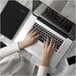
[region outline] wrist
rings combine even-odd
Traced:
[[[22,42],[18,42],[19,49],[21,49],[26,48],[26,44],[25,46],[24,41],[20,41]]]
[[[41,59],[41,65],[44,66],[48,67],[49,65],[49,60],[47,59]]]

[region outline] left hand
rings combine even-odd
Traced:
[[[28,34],[26,36],[24,40],[18,43],[20,49],[22,49],[32,45],[37,42],[38,39],[40,35],[38,31],[37,32],[35,28],[34,30],[30,30]]]

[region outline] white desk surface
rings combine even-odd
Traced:
[[[64,65],[64,62],[63,62],[65,58],[69,57],[69,56],[75,55],[76,53],[75,54],[76,50],[75,49],[76,49],[76,40],[75,41],[73,41],[72,46],[68,50],[68,52],[65,54],[64,58],[61,61],[57,67],[57,69],[56,72],[53,74],[52,74],[57,76],[59,75],[61,76],[61,74],[65,71],[63,70],[65,65]],[[28,8],[32,9],[32,0],[30,0],[28,1],[28,0],[17,0],[24,5],[26,4],[26,5]],[[4,7],[8,0],[0,0],[0,13]],[[3,39],[5,39],[5,41],[7,43],[7,40],[9,44],[11,41],[4,38],[1,38],[1,35],[0,36],[0,40],[3,41]],[[31,55],[28,56],[28,53],[26,54],[26,56],[29,59],[31,57]],[[73,74],[76,73],[71,71],[72,72],[71,75],[73,76]],[[26,2],[24,3],[24,1]],[[45,0],[46,1],[46,0]],[[28,57],[27,56],[28,56]]]

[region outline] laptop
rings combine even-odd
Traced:
[[[55,67],[56,69],[56,67],[64,55],[67,51],[70,46],[71,46],[72,42],[75,38],[74,36],[75,30],[74,32],[75,28],[75,24],[60,14],[54,9],[51,8],[42,3],[36,8],[36,10],[32,13],[31,13],[26,21],[25,23],[24,21],[24,25],[22,29],[21,30],[13,40],[15,42],[17,42],[23,40],[31,28],[38,30],[41,32],[41,35],[37,43],[25,49],[26,50],[36,57],[40,60],[41,56],[43,43],[48,36],[50,39],[52,38],[56,41],[57,45],[57,46],[56,50],[55,50],[53,55],[51,59],[50,60],[49,67],[50,65],[52,71]]]
[[[22,24],[22,23],[25,19],[27,16],[29,12],[29,9],[22,5],[16,1],[11,1],[9,0],[3,10],[0,15],[0,20],[1,18],[0,22],[1,26],[1,34],[5,36],[3,37],[5,37],[12,40],[14,36],[15,35]]]

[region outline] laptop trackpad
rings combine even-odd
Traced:
[[[37,43],[25,49],[28,51],[28,52],[34,55],[39,58],[41,57],[42,49],[43,45],[39,40]]]

